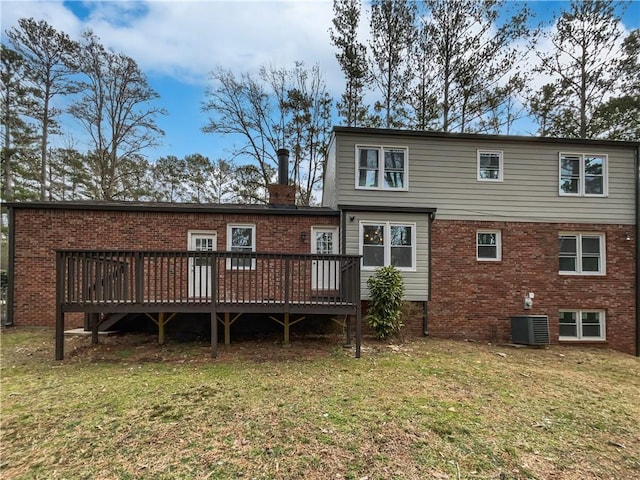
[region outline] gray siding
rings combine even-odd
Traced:
[[[323,189],[322,206],[337,209],[338,200],[336,186],[336,140],[333,136],[328,148],[323,182]]]
[[[429,263],[428,256],[428,247],[429,243],[428,232],[428,218],[426,214],[403,214],[376,212],[346,212],[345,231],[345,254],[360,254],[359,247],[359,231],[360,221],[401,222],[416,223],[416,271],[402,272],[405,286],[405,300],[420,301],[427,300],[428,296]],[[361,277],[362,299],[369,299],[369,293],[366,282],[373,273],[372,271],[363,271]]]
[[[619,224],[635,224],[634,199],[635,191],[634,148],[625,146],[581,145],[579,141],[574,144],[547,144],[536,142],[492,139],[460,138],[433,138],[385,134],[336,132],[336,163],[335,178],[337,182],[336,203],[347,205],[379,205],[405,207],[437,207],[437,218],[465,220],[572,222]],[[361,190],[355,189],[355,144],[409,147],[408,190],[400,192]],[[558,157],[560,152],[608,154],[608,197],[567,197],[558,195],[559,175]],[[477,182],[477,149],[503,150],[504,182]],[[325,200],[325,204],[332,205],[331,201]]]

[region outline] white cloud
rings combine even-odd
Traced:
[[[308,65],[319,64],[326,76],[330,90],[341,90],[343,82],[341,73],[335,59],[328,32],[333,14],[331,0],[317,1],[158,1],[136,2],[83,2],[82,7],[90,12],[82,22],[60,2],[2,2],[2,30],[16,24],[18,18],[25,16],[44,19],[57,29],[64,31],[74,38],[87,28],[93,29],[105,46],[131,56],[148,73],[159,73],[196,84],[206,83],[208,73],[219,65],[236,72],[255,72],[262,65],[271,63],[279,67],[292,66],[295,61],[302,60]]]

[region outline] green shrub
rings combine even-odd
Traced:
[[[401,273],[394,266],[387,266],[376,269],[375,273],[366,281],[370,292],[370,301],[366,319],[378,338],[383,338],[393,334],[399,334],[402,326],[401,320],[402,316],[402,308],[404,292],[404,285]]]

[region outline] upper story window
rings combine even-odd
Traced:
[[[398,224],[387,222],[361,222],[361,233],[360,252],[363,256],[363,270],[370,270],[383,266],[392,265],[401,270],[415,270],[415,224]]]
[[[568,233],[559,235],[559,273],[564,274],[593,275],[605,275],[605,239],[603,234],[596,234]]]
[[[559,187],[559,194],[570,196],[607,196],[607,156],[590,154],[560,153],[559,166],[559,174],[560,178]]]
[[[256,242],[255,235],[255,225],[251,224],[241,225],[228,224],[227,229],[227,250],[246,253],[255,252],[255,246]],[[227,268],[232,269],[248,269],[255,268],[255,261],[250,258],[240,257],[228,259],[227,264]]]
[[[407,186],[408,149],[403,147],[363,146],[356,146],[356,188],[365,189],[406,190]]]
[[[477,150],[477,181],[503,181],[503,152],[501,151]]]
[[[501,261],[501,232],[498,230],[483,230],[477,231],[476,238],[476,245],[477,261]]]

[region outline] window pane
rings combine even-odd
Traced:
[[[592,337],[602,337],[600,325],[583,325],[582,330],[582,336],[583,338]]]
[[[575,257],[560,257],[559,262],[559,270],[565,272],[575,272],[577,263]]]
[[[403,267],[412,268],[412,247],[391,247],[391,265],[398,267]]]
[[[579,179],[568,179],[563,177],[561,181],[561,191],[564,193],[578,193],[579,191],[578,187],[579,183]]]
[[[599,257],[583,257],[582,262],[582,272],[600,272],[600,262]]]
[[[603,184],[604,182],[602,177],[585,177],[585,194],[598,195],[604,194]]]
[[[404,162],[405,150],[385,150],[384,154],[385,162],[385,170],[404,170]]]
[[[363,266],[384,266],[384,246],[375,246],[363,245]]]
[[[600,237],[590,237],[582,236],[582,250],[583,254],[595,254],[599,255],[600,251]]]
[[[577,337],[577,331],[576,312],[568,311],[560,312],[559,319],[559,332],[560,336],[565,337]]]
[[[559,331],[559,335],[562,337],[577,337],[577,325],[560,324]]]
[[[386,171],[384,176],[385,182],[385,188],[404,188],[404,172],[392,172]]]
[[[363,245],[384,245],[384,226],[380,225],[363,225]]]
[[[394,246],[402,245],[405,246],[411,246],[411,226],[391,226],[391,245]]]
[[[252,228],[246,227],[234,227],[231,229],[232,233],[232,240],[231,247],[232,250],[243,249],[252,249]]]
[[[600,320],[600,312],[582,312],[582,321],[583,325],[586,324],[599,324]]]
[[[585,156],[585,176],[602,176],[603,172],[604,158],[595,156]]]
[[[478,250],[477,254],[478,258],[492,259],[496,259],[497,257],[497,247],[495,246],[478,246]]]
[[[360,149],[360,167],[363,168],[374,169],[378,169],[378,149]]]
[[[559,249],[560,253],[575,255],[577,255],[577,238],[574,236],[559,236]]]
[[[562,156],[561,161],[561,176],[568,176],[579,177],[580,173],[580,163],[581,157],[577,156]]]
[[[497,243],[497,234],[495,233],[478,233],[477,237],[478,239],[478,245],[496,245]]]
[[[359,175],[359,186],[366,187],[378,187],[378,170],[360,170]]]

